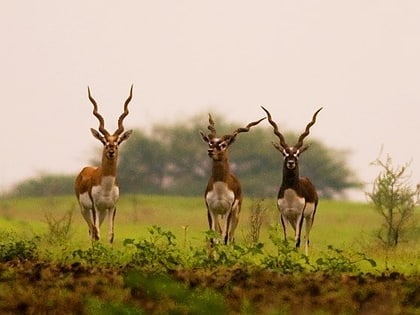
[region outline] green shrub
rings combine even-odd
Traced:
[[[92,246],[86,250],[79,249],[72,252],[72,258],[77,260],[90,266],[96,266],[111,267],[120,266],[124,264],[125,253],[121,252],[101,243],[97,241],[92,243]]]
[[[316,271],[321,271],[327,273],[335,273],[348,272],[352,273],[356,272],[360,272],[359,264],[362,262],[368,262],[372,267],[376,267],[376,262],[372,259],[368,258],[364,253],[356,252],[346,252],[329,245],[328,248],[328,252],[324,253],[323,257],[317,259],[316,264]]]
[[[289,245],[288,241],[283,239],[283,234],[279,230],[279,225],[275,225],[277,226],[272,227],[270,231],[269,238],[275,246],[276,251],[274,254],[266,253],[262,262],[263,267],[268,269],[272,269],[287,274],[292,274],[298,272],[302,272],[306,271],[310,269],[309,258],[298,250],[296,247]]]
[[[154,273],[164,272],[175,269],[180,265],[182,265],[183,261],[181,253],[177,247],[175,235],[169,231],[164,231],[160,226],[152,226],[149,230],[150,238],[138,241],[131,239],[126,239],[123,243],[126,248],[134,248],[134,252],[132,256],[131,264],[135,266]]]
[[[256,264],[260,255],[263,255],[263,243],[252,243],[248,245],[244,244],[235,244],[225,245],[219,234],[210,230],[206,232],[206,243],[210,245],[210,238],[215,242],[210,246],[199,248],[190,248],[189,253],[189,257],[187,260],[189,263],[188,267],[198,268],[197,267],[215,268],[221,266],[230,267],[239,264],[245,267],[251,264]]]
[[[385,162],[378,159],[373,163],[382,168],[382,172],[377,177],[374,182],[372,192],[367,194],[374,206],[376,211],[380,214],[383,219],[383,223],[381,229],[377,231],[377,237],[385,247],[390,248],[397,246],[401,238],[407,231],[413,219],[416,200],[417,191],[410,186],[409,179],[405,174],[408,165],[397,167],[393,167],[391,158],[388,156]]]
[[[15,259],[24,260],[29,259],[29,260],[33,259],[37,257],[37,246],[38,238],[28,240],[24,239],[18,239],[17,235],[10,233],[4,232],[0,234],[0,261],[3,262],[10,261]]]

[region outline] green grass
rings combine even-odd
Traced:
[[[420,237],[419,229],[413,230],[407,239],[403,239],[401,243],[395,250],[386,251],[379,246],[373,232],[381,226],[382,218],[372,208],[369,204],[343,201],[321,200],[319,206],[311,234],[310,258],[314,260],[327,251],[329,245],[341,249],[364,253],[378,263],[378,271],[387,269],[407,273],[419,273],[420,259],[420,250],[418,244]],[[140,239],[148,237],[150,227],[155,225],[171,231],[176,237],[179,244],[187,244],[195,247],[204,246],[205,242],[205,233],[208,227],[205,205],[202,197],[150,196],[144,195],[123,195],[120,199],[115,221],[115,248],[122,249],[124,239]],[[47,215],[57,218],[62,218],[67,213],[72,212],[71,241],[73,248],[87,248],[91,244],[88,237],[87,226],[80,213],[75,197],[70,196],[41,198],[0,199],[0,231],[10,231],[27,236],[44,234],[48,232]],[[266,244],[270,244],[268,238],[270,226],[278,224],[278,213],[274,199],[261,201],[267,209],[266,218],[262,228],[260,240]],[[240,244],[244,242],[249,229],[248,220],[253,200],[244,199],[240,221],[236,234],[236,242]],[[102,242],[106,243],[106,222],[101,228]],[[420,219],[420,212],[416,209],[416,220]]]

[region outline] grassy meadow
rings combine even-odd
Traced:
[[[420,263],[420,248],[418,244],[420,237],[420,229],[413,227],[408,234],[404,236],[396,249],[386,251],[380,246],[374,232],[382,225],[383,218],[366,203],[343,201],[320,200],[314,225],[310,235],[310,259],[315,260],[326,252],[329,245],[341,250],[363,253],[377,262],[375,270],[367,263],[365,267],[367,271],[396,271],[408,274],[418,274]],[[119,202],[115,222],[115,248],[122,249],[124,240],[148,238],[150,226],[158,226],[173,233],[179,246],[205,247],[206,232],[208,229],[206,213],[203,197],[158,196],[140,195],[122,195]],[[81,215],[75,196],[61,196],[61,197],[9,199],[0,199],[0,232],[11,232],[28,237],[47,234],[49,229],[48,222],[61,220],[71,215],[69,242],[74,249],[91,247],[87,226]],[[240,222],[235,235],[237,244],[247,243],[250,227],[249,220],[251,209],[257,202],[265,209],[264,220],[261,228],[260,241],[270,248],[269,233],[270,229],[278,224],[278,213],[274,199],[264,200],[245,199],[242,208]],[[101,241],[106,245],[107,225],[106,220],[101,228]],[[415,219],[419,223],[420,210],[416,208]],[[280,234],[282,227],[277,227]]]

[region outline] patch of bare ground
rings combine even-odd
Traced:
[[[199,286],[211,287],[219,291],[223,292],[232,314],[240,314],[245,304],[256,314],[275,314],[280,311],[292,314],[310,314],[316,311],[322,311],[329,314],[420,314],[420,279],[417,275],[407,277],[398,273],[394,273],[387,275],[350,275],[346,274],[336,275],[319,274],[315,273],[310,274],[286,275],[268,271],[262,271],[251,273],[244,272],[242,269],[208,271],[206,270],[181,271],[176,274],[176,278],[188,284],[192,287]]]
[[[250,272],[240,268],[219,268],[214,270],[202,269],[172,271],[170,276],[179,284],[192,292],[199,292],[203,289],[210,289],[222,295],[229,314],[309,314],[316,312],[328,314],[420,314],[420,276],[407,276],[397,273],[377,275],[370,274],[360,275],[345,274],[333,275],[313,273],[293,275],[286,275],[266,270]],[[0,264],[0,314],[94,314],[89,301],[93,299],[103,304],[128,306],[133,310],[150,314],[166,314],[178,303],[169,294],[149,295],[147,287],[131,287],[125,283],[126,268],[107,268],[87,267],[77,263],[65,266],[46,262],[20,261],[16,260]],[[191,314],[188,310],[184,309],[182,313]]]

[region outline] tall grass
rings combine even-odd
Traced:
[[[374,234],[381,224],[381,219],[369,204],[343,201],[321,200],[310,236],[310,261],[316,261],[319,257],[324,257],[329,248],[349,250],[365,254],[377,261],[379,270],[395,270],[406,273],[418,273],[420,264],[420,250],[417,245],[420,238],[420,230],[413,228],[408,238],[392,251],[386,251],[378,244]],[[202,198],[142,195],[123,195],[119,201],[115,222],[115,239],[114,248],[120,250],[124,248],[124,240],[129,239],[141,240],[147,237],[151,226],[159,226],[166,230],[170,230],[181,246],[198,248],[206,246],[206,232],[208,228],[205,206]],[[87,225],[80,214],[75,198],[69,195],[51,198],[38,198],[4,199],[0,200],[0,231],[11,232],[25,236],[36,235],[51,235],[53,226],[56,233],[60,233],[60,223],[67,224],[71,214],[71,226],[67,226],[67,243],[60,239],[61,245],[59,246],[59,236],[55,236],[57,240],[57,251],[62,250],[64,245],[69,250],[90,248],[91,244],[88,234]],[[274,198],[259,202],[259,207],[264,209],[264,219],[260,228],[259,241],[272,247],[270,240],[270,230],[278,224],[279,217]],[[246,245],[249,241],[250,228],[248,223],[256,201],[245,198],[236,235],[236,243]],[[416,208],[416,219],[420,219],[420,212]],[[106,222],[102,227],[103,235],[106,230]],[[102,243],[107,246],[107,241],[103,238]],[[54,234],[49,242],[54,243]]]

